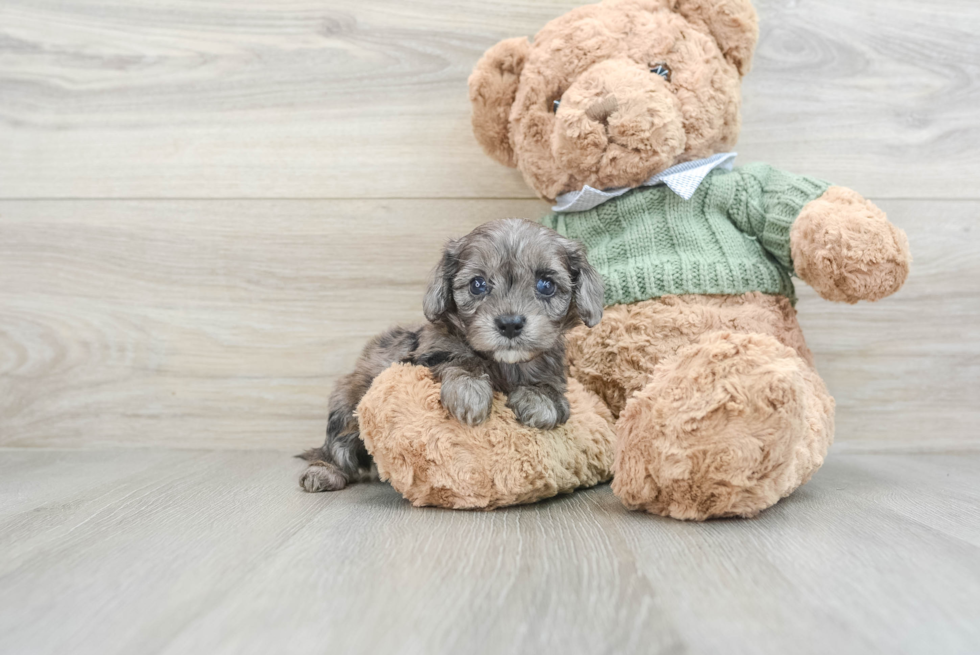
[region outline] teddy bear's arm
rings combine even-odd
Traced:
[[[782,171],[765,164],[754,163],[735,170],[732,175],[725,178],[732,186],[730,190],[732,201],[728,208],[728,217],[740,231],[757,239],[764,249],[788,272],[794,272],[790,241],[790,229],[806,204],[822,195],[830,185],[823,181]]]
[[[889,222],[884,212],[853,190],[833,185],[823,194],[803,207],[790,232],[790,244],[795,273],[812,287],[825,299],[853,304],[860,300],[874,301],[895,293],[907,279],[911,258],[907,237],[904,232]]]
[[[906,235],[889,222],[882,211],[854,191],[811,178],[781,171],[765,164],[752,164],[736,171],[737,188],[728,216],[740,230],[758,239],[765,250],[784,268],[812,286],[823,297],[830,300],[854,303],[860,300],[876,300],[894,293],[905,281],[911,260]]]

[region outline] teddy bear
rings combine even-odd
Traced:
[[[876,301],[898,291],[907,277],[911,260],[907,238],[880,209],[853,190],[756,162],[735,168],[733,148],[740,130],[740,88],[758,38],[758,18],[749,0],[608,0],[572,10],[548,23],[532,40],[524,37],[501,40],[479,60],[469,80],[473,132],[486,153],[499,162],[518,169],[531,189],[555,206],[542,223],[582,243],[605,284],[605,314],[597,327],[572,330],[567,346],[570,386],[582,387],[579,405],[608,423],[615,435],[598,440],[613,450],[613,457],[592,457],[592,475],[574,479],[558,492],[612,478],[612,490],[627,508],[685,520],[754,516],[804,484],[822,464],[834,434],[834,400],[816,371],[796,316],[793,276],[807,283],[823,298],[841,302]],[[459,505],[458,501],[439,502],[428,481],[456,463],[429,454],[413,461],[399,455],[407,445],[391,436],[423,420],[446,425],[437,405],[423,409],[416,397],[426,375],[397,370],[402,385],[365,398],[358,412],[375,423],[362,432],[369,447],[396,446],[376,458],[383,475],[400,461],[403,490],[420,481],[431,497],[421,504]],[[467,474],[442,479],[440,494],[487,473],[481,459],[467,454]],[[505,407],[489,418],[486,432],[507,433]],[[511,444],[494,453],[493,460],[521,459]],[[549,495],[530,493],[516,500],[525,503]],[[426,438],[416,429],[415,453]],[[417,409],[409,419],[403,402]],[[549,436],[525,435],[530,443]]]

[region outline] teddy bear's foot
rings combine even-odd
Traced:
[[[777,502],[809,479],[822,463],[833,436],[833,400],[815,371],[793,350],[772,337],[758,334],[710,333],[659,365],[648,385],[629,400],[617,424],[619,441],[614,469],[613,490],[627,507],[680,519],[700,520],[730,516],[751,517]]]

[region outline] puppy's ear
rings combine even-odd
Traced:
[[[593,327],[599,323],[603,314],[604,288],[602,279],[587,260],[585,250],[581,243],[567,239],[566,248],[569,269],[574,285],[573,297],[575,306],[581,320],[589,327]]]
[[[510,138],[509,117],[518,90],[521,74],[531,46],[526,37],[505,39],[489,49],[477,63],[469,79],[469,95],[472,106],[472,125],[475,136],[487,154],[502,164],[512,167],[517,165]]]
[[[454,278],[459,268],[459,255],[462,244],[461,238],[446,242],[440,263],[434,268],[423,301],[423,311],[427,320],[431,322],[437,322],[456,311],[452,287]]]
[[[759,37],[758,18],[750,0],[678,0],[675,10],[695,26],[705,30],[714,37],[726,59],[736,67],[740,75],[744,77],[750,68],[754,49]]]

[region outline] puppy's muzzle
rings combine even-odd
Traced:
[[[495,325],[500,334],[509,339],[514,339],[520,335],[524,327],[526,320],[524,316],[516,315],[501,315],[494,318]]]

